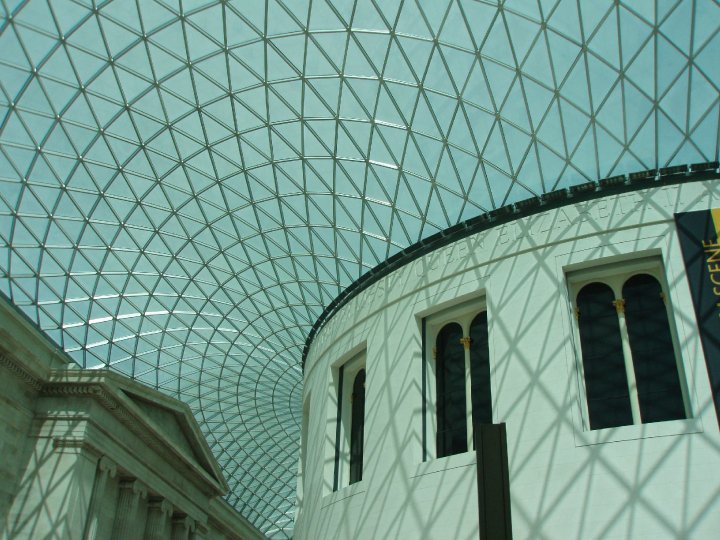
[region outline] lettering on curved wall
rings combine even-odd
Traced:
[[[674,214],[682,252],[692,296],[700,335],[710,381],[717,418],[720,425],[720,208],[706,211],[689,212]]]

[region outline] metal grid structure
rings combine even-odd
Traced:
[[[292,537],[300,416],[302,347],[312,323],[337,294],[368,270],[412,243],[480,213],[556,189],[631,171],[718,159],[720,104],[720,6],[716,0],[639,1],[509,0],[504,2],[449,0],[160,1],[0,0],[0,290],[85,368],[111,368],[189,403],[231,486],[229,502],[270,537]]]

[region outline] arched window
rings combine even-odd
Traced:
[[[474,426],[484,423],[488,424],[492,423],[492,397],[491,393],[487,311],[482,311],[471,322],[469,335],[470,339],[470,358],[472,409],[472,421]]]
[[[662,264],[653,258],[644,258],[619,265],[610,265],[582,271],[568,277],[572,290],[574,282],[578,290],[575,299],[579,338],[584,376],[588,422],[591,430],[687,418],[687,400],[683,386],[682,367],[678,362],[677,349],[661,280]]]
[[[623,287],[622,294],[625,301],[625,314],[628,334],[635,374],[642,423],[686,418],[670,328],[662,290],[659,283],[654,277],[647,274],[638,274],[627,280]]]
[[[633,423],[627,377],[618,317],[614,303],[615,296],[611,288],[607,285],[595,282],[584,286],[577,295],[578,320],[589,417],[591,430],[631,424]]]
[[[363,462],[364,426],[365,400],[365,370],[361,369],[355,377],[352,390],[352,411],[351,415],[349,473],[349,485],[362,480]]]
[[[451,323],[444,326],[439,332],[436,342],[436,381],[437,403],[437,457],[442,457],[467,451],[467,423],[465,377],[466,377],[464,348],[461,341],[463,334],[461,326],[456,323]]]
[[[332,491],[338,491],[362,480],[363,472],[364,446],[366,359],[364,350],[339,366],[332,374],[336,390],[337,419],[334,428],[334,443],[334,468],[332,482]]]

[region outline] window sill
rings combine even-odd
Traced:
[[[326,496],[322,500],[322,508],[324,508],[345,499],[364,492],[366,491],[366,485],[362,480],[360,481],[340,489]]]
[[[476,451],[471,451],[441,458],[431,459],[418,465],[411,477],[412,478],[445,471],[453,469],[467,467],[475,465],[476,461]]]
[[[702,424],[698,418],[668,421],[636,425],[621,426],[590,431],[576,432],[575,446],[583,446],[640,439],[698,433],[703,431]]]

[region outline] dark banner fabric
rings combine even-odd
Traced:
[[[712,391],[717,418],[720,426],[720,237],[720,208],[706,211],[700,211],[675,214],[675,219],[682,252],[692,296]]]

